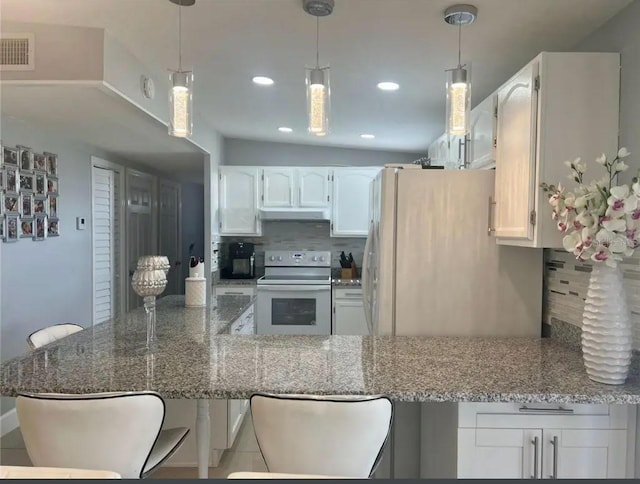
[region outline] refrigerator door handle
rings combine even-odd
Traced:
[[[373,220],[370,220],[369,230],[365,246],[363,257],[363,261],[361,274],[363,294],[363,298],[365,318],[370,334],[373,335],[373,330],[372,311],[369,302],[369,286],[368,282],[369,274],[368,266],[369,258],[369,253],[374,224],[373,225]]]

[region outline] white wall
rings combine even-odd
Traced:
[[[412,162],[426,153],[411,153],[341,148],[260,141],[227,138],[224,142],[224,148],[223,165],[265,165],[304,166],[378,166],[388,163],[405,163]]]
[[[638,90],[640,86],[640,0],[636,0],[629,5],[601,27],[578,44],[575,50],[582,51],[609,52],[621,52],[621,90],[620,113],[620,146],[626,146],[632,154],[631,158],[636,168],[625,173],[627,179],[637,175],[637,169],[640,165],[640,138],[638,134],[640,125],[640,104]]]

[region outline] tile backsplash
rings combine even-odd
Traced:
[[[551,324],[560,321],[581,328],[584,303],[586,297],[592,265],[589,263],[577,261],[572,254],[559,250],[545,250],[545,281],[544,322]],[[626,258],[621,265],[624,275],[627,294],[627,299],[631,313],[632,328],[634,341],[633,348],[640,351],[640,254],[630,258]]]
[[[264,234],[260,237],[222,237],[221,263],[223,267],[228,257],[228,242],[251,242],[255,244],[256,260],[256,272],[259,274],[263,272],[264,262],[264,254],[266,250],[330,250],[332,254],[332,267],[340,267],[339,260],[340,252],[352,253],[357,267],[361,269],[366,238],[330,238],[330,225],[328,221],[319,222],[315,221],[264,221],[262,227]]]

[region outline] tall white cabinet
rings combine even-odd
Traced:
[[[364,237],[368,236],[369,220],[370,184],[380,170],[379,168],[341,168],[333,170],[332,181],[332,208],[331,237]]]
[[[221,235],[261,235],[261,224],[258,211],[260,192],[260,179],[258,167],[230,166],[221,166],[219,173],[219,230]]]
[[[495,162],[494,143],[496,142],[495,129],[497,115],[496,110],[496,95],[491,95],[484,100],[471,110],[470,128],[467,157],[470,169],[487,169],[495,167]]]

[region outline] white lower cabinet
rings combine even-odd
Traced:
[[[359,286],[352,288],[335,288],[333,291],[333,329],[332,333],[338,335],[369,335],[369,332],[364,313],[364,306],[362,290]]]
[[[427,404],[422,407],[421,477],[480,478],[490,479],[499,478],[551,479],[556,478],[625,478],[634,476],[635,432],[635,407],[623,405],[548,404],[461,403],[457,404]]]

